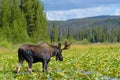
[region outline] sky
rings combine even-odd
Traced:
[[[106,15],[120,15],[120,0],[40,0],[43,2],[44,6],[44,7],[46,14],[48,20],[65,20],[77,18],[82,18],[95,16]]]

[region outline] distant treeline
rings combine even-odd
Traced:
[[[100,16],[96,17],[86,18],[81,19],[77,19],[65,21],[49,21],[49,26],[50,30],[49,28],[50,37],[51,41],[60,41],[64,39],[71,40],[80,41],[84,40],[84,39],[89,41],[90,42],[94,43],[101,42],[109,42],[111,43],[116,42],[120,42],[120,16]]]
[[[44,40],[48,39],[47,38],[47,31],[48,33],[47,26],[47,21],[46,16],[44,12],[44,8],[43,3],[39,0],[0,0],[0,41],[5,41],[3,40],[15,43],[27,42],[31,41],[32,42],[36,42]]]

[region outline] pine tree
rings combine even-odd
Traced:
[[[10,24],[11,34],[11,39],[14,40],[15,44],[17,42],[24,42],[28,41],[29,37],[28,37],[27,33],[26,29],[27,31],[26,22],[26,21],[23,13],[19,6],[20,6],[18,0],[11,0],[12,8],[11,6],[11,10],[12,14],[11,12]]]
[[[58,31],[59,29],[58,38],[58,42],[60,42],[62,38],[62,28],[59,27]]]
[[[35,29],[35,21],[34,23],[35,15],[34,16],[35,12],[34,11],[33,0],[21,0],[21,10],[23,10],[23,12],[24,12],[27,23],[27,32],[29,36],[29,37],[33,37],[33,32]]]
[[[1,36],[0,40],[6,40],[6,37],[9,42],[10,39],[10,35],[12,34],[9,33],[10,29],[9,27],[10,23],[9,25],[11,14],[10,16],[11,12],[11,9],[10,0],[4,0],[6,1],[2,0],[0,2],[0,28],[1,28],[0,32],[1,32],[0,36]]]
[[[70,27],[68,27],[67,39],[68,40],[72,40],[72,38],[73,40],[72,35],[70,31]]]
[[[58,34],[58,29],[54,21],[53,24],[51,32],[51,42],[55,42],[58,41],[58,36],[59,32]]]
[[[38,0],[21,0],[21,8],[24,12],[26,18],[27,24],[27,32],[29,36],[32,40],[32,41],[36,41],[45,40],[47,37],[47,23],[46,16],[44,12],[44,8],[42,3]]]
[[[40,3],[39,0],[35,0],[34,4],[35,6],[35,20],[36,30],[34,32],[34,38],[35,36],[37,41],[44,40],[45,41],[48,37],[48,30],[47,23],[46,16],[44,12],[44,6],[41,1]]]

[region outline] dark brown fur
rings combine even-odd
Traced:
[[[32,64],[38,62],[42,62],[43,70],[43,71],[47,71],[48,64],[50,60],[51,57],[56,56],[56,60],[58,60],[63,61],[62,52],[63,49],[67,49],[70,45],[72,43],[69,44],[65,43],[65,47],[62,49],[61,50],[61,45],[59,42],[58,46],[52,45],[50,45],[46,43],[42,43],[38,45],[34,45],[26,44],[22,45],[18,50],[18,55],[19,63],[17,67],[17,74],[20,70],[21,64],[22,64],[24,60],[26,60],[28,64],[28,69],[31,73],[32,71]]]

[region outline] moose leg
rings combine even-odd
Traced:
[[[29,61],[28,64],[28,71],[31,72],[32,72],[32,65],[33,61]]]
[[[27,60],[28,66],[28,71],[31,72],[32,72],[32,68],[33,58],[32,52],[29,50],[28,51],[27,49],[26,54],[24,54],[26,62]]]
[[[24,60],[25,59],[19,59],[19,61],[18,65],[16,69],[17,73],[19,73],[21,66]]]
[[[43,72],[47,71],[48,63],[45,59],[42,63],[43,68]]]

